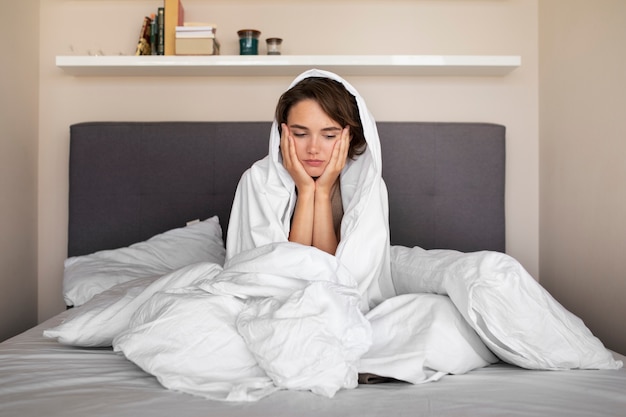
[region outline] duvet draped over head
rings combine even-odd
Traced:
[[[340,176],[340,183],[344,214],[341,226],[341,238],[336,253],[338,260],[352,275],[362,296],[361,310],[366,311],[394,294],[390,273],[389,250],[390,251],[387,190],[382,177],[382,161],[379,137],[375,121],[367,108],[363,99],[349,83],[333,73],[313,69],[302,74],[293,81],[290,88],[307,77],[326,77],[341,82],[356,99],[367,145],[366,151],[354,160],[349,159]],[[243,174],[235,196],[229,224],[226,245],[228,261],[241,252],[268,244],[288,241],[291,217],[295,209],[296,191],[294,182],[282,163],[278,123],[275,119],[270,132],[269,154],[255,164]]]

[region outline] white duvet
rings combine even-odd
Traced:
[[[44,334],[65,344],[83,346],[110,346],[156,377],[167,388],[214,399],[237,401],[255,401],[280,389],[308,390],[331,398],[338,390],[356,387],[358,373],[369,373],[416,384],[438,380],[446,374],[461,374],[489,364],[499,359],[530,369],[616,369],[622,366],[579,319],[563,308],[508,255],[492,252],[463,253],[452,251],[428,251],[418,248],[392,247],[391,260],[394,282],[401,295],[391,297],[364,314],[359,307],[360,294],[354,279],[335,257],[316,249],[290,243],[275,243],[244,252],[222,265],[209,262],[195,263],[158,278],[143,278],[117,285],[74,310],[61,325],[45,330]]]
[[[121,284],[99,295],[74,311],[65,322],[44,332],[47,337],[57,338],[61,343],[84,346],[111,346],[160,381],[167,388],[215,399],[238,401],[254,401],[279,389],[308,390],[331,398],[338,390],[357,387],[358,372],[373,373],[414,383],[436,380],[447,373],[461,373],[496,361],[493,356],[445,295],[418,294],[391,298],[365,315],[359,309],[361,296],[352,275],[335,257],[313,248],[281,241],[244,252],[228,261],[224,267],[208,262],[193,264],[156,279],[144,278]]]
[[[359,372],[415,383],[435,381],[447,374],[461,374],[503,359],[523,367],[543,369],[589,368],[616,368],[621,366],[579,320],[565,310],[528,276],[520,265],[502,254],[486,253],[429,252],[416,248],[391,248],[389,244],[387,193],[381,174],[380,146],[374,120],[353,87],[334,74],[312,70],[298,77],[325,76],[339,80],[356,96],[368,145],[366,153],[348,164],[340,176],[344,213],[337,256],[287,241],[289,222],[295,201],[294,184],[280,161],[279,138],[275,123],[270,134],[270,154],[244,174],[237,190],[230,221],[225,264],[202,262],[187,265],[158,277],[147,276],[116,285],[77,308],[64,323],[43,333],[63,343],[82,346],[109,346],[154,376],[167,388],[220,400],[255,401],[279,389],[308,390],[331,398],[339,390],[357,387]],[[492,286],[496,291],[492,310],[489,299]],[[513,315],[536,308],[537,314]]]
[[[245,252],[220,271],[209,264],[200,265],[188,272],[200,277],[192,286],[158,292],[133,313],[127,328],[113,339],[113,347],[148,372],[154,374],[165,387],[214,398],[240,401],[257,399],[280,388],[308,390],[331,397],[341,388],[354,388],[357,383],[357,361],[371,344],[371,326],[358,309],[359,296],[352,278],[333,256],[297,244],[280,243]],[[290,267],[279,261],[285,257],[299,261]]]

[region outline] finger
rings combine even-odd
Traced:
[[[295,139],[290,134],[288,137],[288,148],[289,152],[290,160],[293,164],[297,164],[300,165],[296,150]]]
[[[335,149],[333,151],[332,159],[335,165],[335,167],[341,170],[345,164],[348,152],[349,146],[349,140],[350,136],[349,132],[349,128],[347,125],[342,131],[339,139],[335,145]]]
[[[341,153],[342,143],[343,139],[342,141],[341,136],[339,139],[335,141],[330,157],[329,161],[327,165],[326,170],[335,170],[337,165],[339,162]]]
[[[349,130],[348,132],[345,128],[335,143],[327,166],[319,180],[320,184],[331,185],[336,179],[345,165],[347,156]]]
[[[285,145],[286,147],[286,141],[289,134],[289,131],[287,125],[283,123],[282,125],[281,123],[281,136],[280,140],[281,142],[281,146]]]
[[[290,134],[287,125],[283,123],[281,125],[282,129],[281,134],[281,151],[283,158],[283,164],[287,167],[291,163],[291,159],[289,137]]]
[[[342,134],[342,150],[344,158],[347,157],[348,152],[351,139],[350,130],[350,128],[351,127],[347,126],[343,129]]]
[[[283,165],[296,183],[298,187],[311,180],[297,156],[295,140],[286,124],[282,124],[281,147],[281,151],[283,155]]]

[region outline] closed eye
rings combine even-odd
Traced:
[[[330,140],[334,139],[338,136],[337,135],[341,130],[340,128],[334,127],[329,127],[322,130],[324,137]]]

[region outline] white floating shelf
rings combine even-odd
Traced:
[[[324,69],[348,76],[504,76],[521,65],[521,56],[479,56],[457,55],[247,55],[218,55],[216,56],[56,56],[56,65],[70,75],[79,76],[281,76],[286,75],[293,76],[312,68]]]

